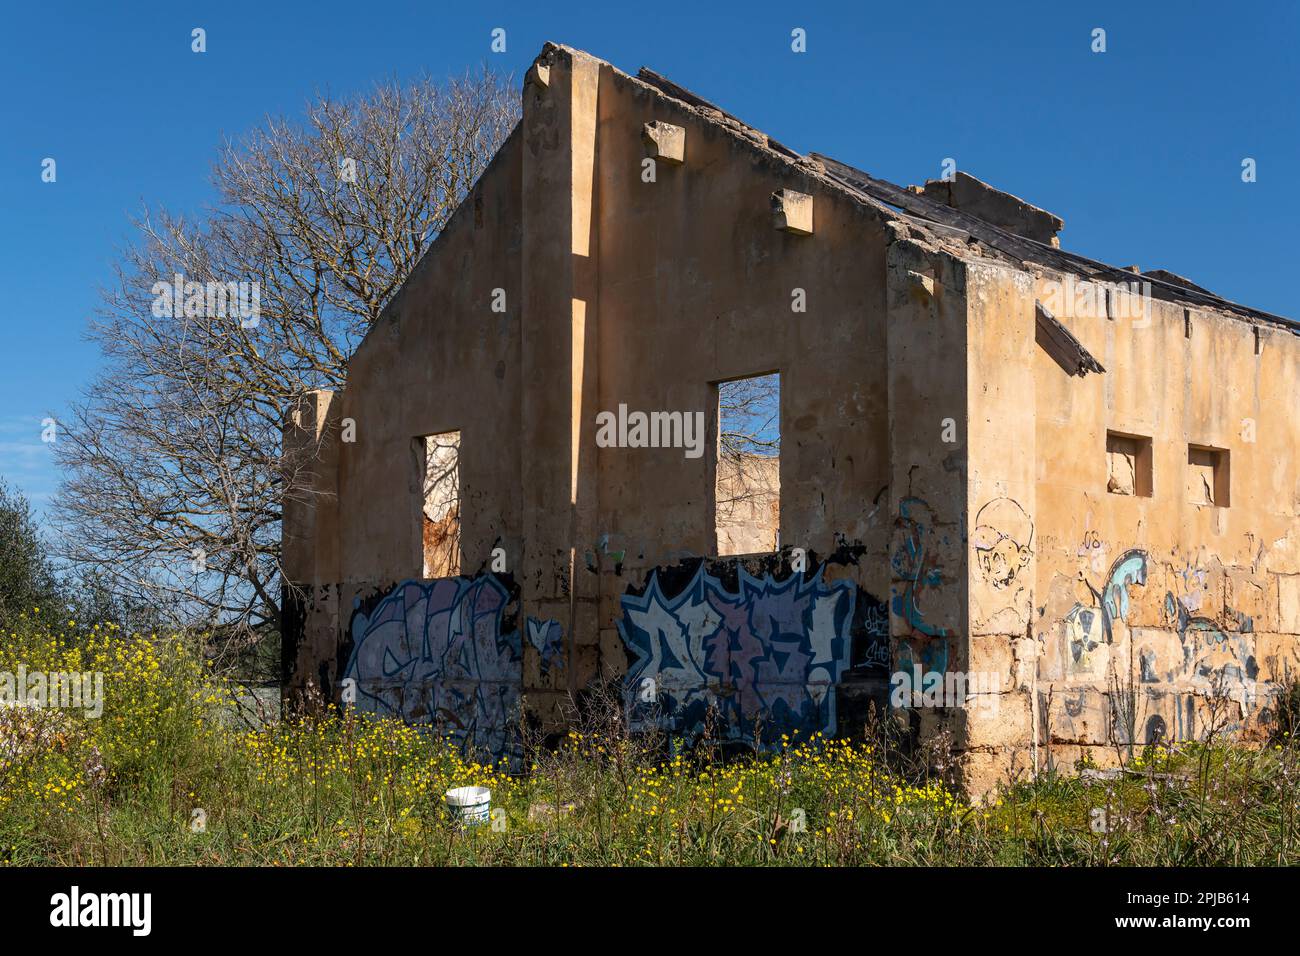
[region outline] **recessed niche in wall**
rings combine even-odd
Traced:
[[[1150,438],[1131,434],[1110,431],[1106,432],[1107,491],[1114,494],[1144,497],[1152,497],[1153,487],[1152,443]]]
[[[1191,503],[1202,506],[1226,507],[1230,506],[1230,454],[1228,450],[1201,445],[1188,444],[1187,498]]]

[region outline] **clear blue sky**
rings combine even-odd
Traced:
[[[115,253],[130,235],[125,217],[146,201],[181,211],[199,209],[211,196],[208,174],[221,134],[239,134],[271,114],[296,115],[312,90],[358,91],[380,77],[456,73],[486,62],[520,77],[546,39],[575,45],[630,71],[649,65],[800,151],[819,150],[904,185],[939,176],[943,159],[1064,217],[1063,245],[1112,264],[1171,269],[1228,298],[1298,319],[1294,230],[1300,218],[1297,42],[1300,20],[1296,4],[1122,3],[642,3],[266,2],[51,2],[6,4],[0,22],[0,271],[4,289],[3,346],[0,350],[0,471],[43,507],[59,479],[39,435],[41,418],[60,412],[91,379],[99,358],[82,333]],[[58,182],[42,184],[40,163],[45,156],[57,159]],[[190,30],[206,28],[208,52],[190,52]],[[1258,182],[1241,182],[1242,158],[1258,160]],[[507,53],[489,51],[494,27],[507,30]],[[1107,30],[1107,53],[1091,53],[1093,27]],[[791,53],[790,32],[807,30],[808,52]]]

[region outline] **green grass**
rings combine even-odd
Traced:
[[[0,657],[0,668],[102,670],[107,700],[102,718],[13,707],[0,711],[0,862],[15,865],[717,865],[1268,865],[1297,863],[1297,753],[1289,734],[1265,747],[1185,745],[1139,752],[1117,780],[1050,773],[999,792],[987,805],[971,806],[937,780],[903,769],[880,733],[870,741],[792,740],[776,753],[726,760],[705,750],[668,758],[662,741],[628,735],[610,707],[586,716],[558,748],[532,750],[527,773],[513,775],[467,761],[435,735],[388,720],[335,714],[245,731],[223,718],[229,703],[184,642],[65,627],[41,633],[12,631]],[[446,788],[482,784],[493,790],[493,821],[486,826],[462,830],[442,806]]]

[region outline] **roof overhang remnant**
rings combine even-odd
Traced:
[[[1106,373],[1104,369],[1079,341],[1041,302],[1036,300],[1035,304],[1036,318],[1035,342],[1068,374],[1083,377],[1089,372]]]

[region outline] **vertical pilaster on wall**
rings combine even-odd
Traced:
[[[338,614],[337,435],[334,428],[338,403],[332,391],[319,390],[306,393],[288,410],[282,429],[282,638],[281,682],[288,700],[300,699],[309,683],[324,692],[337,651]]]
[[[567,661],[540,679],[541,689],[527,688],[531,704],[545,720],[560,695],[583,686],[596,674],[598,581],[594,575],[578,575],[584,544],[596,540],[596,450],[594,438],[597,356],[596,329],[596,134],[599,61],[572,49],[549,44],[528,73],[523,94],[522,245],[522,380],[527,384],[521,412],[524,439],[522,454],[524,554],[511,566],[519,568],[524,616],[559,621],[565,633]],[[526,685],[533,670],[525,660]]]
[[[318,545],[321,511],[333,509],[335,478],[329,446],[329,437],[326,429],[334,396],[333,391],[318,390],[305,393],[289,410],[282,428],[282,452],[281,469],[283,482],[281,563],[284,577],[292,582],[315,583],[319,582],[318,563],[325,553]]]
[[[965,545],[967,425],[967,310],[964,263],[957,259],[899,236],[888,246],[887,324],[886,328],[890,446],[890,508],[894,524],[890,547],[890,620],[892,672],[913,675],[962,669],[968,656],[966,587],[967,557]],[[926,739],[947,728],[961,738],[960,711],[920,705],[910,712],[913,732]]]
[[[1034,556],[1040,545],[1035,530],[1037,465],[1034,361],[1036,317],[1033,279],[1028,273],[995,263],[967,265],[969,440],[968,470],[970,645],[969,671],[996,684],[968,704],[964,767],[969,788],[983,793],[1010,773],[1027,774],[1035,769],[1037,727],[1035,689],[1037,646],[1033,615],[1036,566]]]

